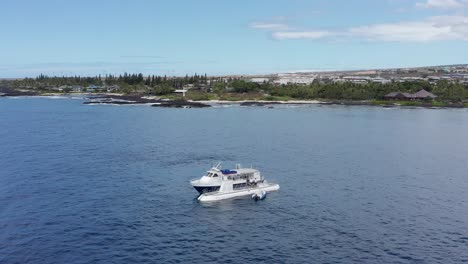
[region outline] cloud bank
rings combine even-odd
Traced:
[[[433,16],[420,21],[407,21],[392,23],[373,24],[336,30],[317,29],[307,30],[283,30],[288,27],[268,27],[269,33],[273,39],[279,40],[298,39],[325,40],[333,40],[354,39],[370,41],[399,42],[423,42],[449,40],[455,40],[468,41],[468,16]],[[251,27],[257,29],[266,29],[261,27]]]
[[[273,38],[278,40],[289,39],[321,39],[332,35],[332,33],[327,31],[280,31],[276,32],[273,32],[272,35]]]
[[[443,40],[459,40],[468,41],[468,17],[460,16],[435,16],[422,21],[379,24],[357,27],[348,30],[351,36],[362,37],[368,40],[381,41],[412,42],[423,42]]]
[[[339,29],[313,28],[298,29],[288,24],[285,16],[280,20],[270,20],[274,22],[254,22],[248,26],[253,29],[266,31],[272,39],[279,40],[296,40],[301,39],[337,41],[350,40],[392,42],[420,42],[443,41],[468,41],[468,17],[464,15],[463,11],[468,8],[468,0],[417,0],[414,11],[424,11],[420,9],[436,9],[430,12],[437,12],[445,15],[427,17],[417,20],[398,21],[390,23],[377,23]]]
[[[464,0],[428,0],[424,2],[420,2],[416,3],[416,6],[422,8],[436,8],[447,9],[462,8],[466,3],[467,5],[468,1]]]

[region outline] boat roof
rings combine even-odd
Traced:
[[[234,170],[237,171],[237,174],[248,173],[253,173],[258,172],[258,170],[251,168],[240,168],[242,169],[238,169]]]
[[[213,168],[208,171],[209,172],[214,173],[218,173],[220,172],[225,175],[231,175],[249,173],[254,173],[259,171],[257,169],[249,168],[231,169],[225,169],[221,170],[216,168]]]

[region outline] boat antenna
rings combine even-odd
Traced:
[[[221,162],[219,162],[216,166],[216,167],[218,170],[221,165]]]

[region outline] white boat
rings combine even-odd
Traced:
[[[253,193],[255,194],[252,194],[252,199],[256,200],[256,201],[265,199],[266,197],[266,192],[263,190],[258,190]]]
[[[279,185],[267,182],[257,169],[249,168],[242,168],[238,164],[234,170],[222,170],[219,163],[218,165],[210,169],[207,174],[198,179],[191,180],[191,184],[200,194],[198,200],[203,202],[208,201],[215,201],[244,196],[252,196],[254,199],[254,195],[260,193],[263,200],[267,192],[276,191],[280,189]]]

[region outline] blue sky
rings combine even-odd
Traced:
[[[138,72],[153,74],[183,75],[197,72],[211,75],[234,74],[256,74],[305,70],[335,70],[381,68],[468,63],[468,16],[464,16],[468,8],[468,0],[238,0],[234,1],[210,0],[191,1],[185,0],[132,0],[63,1],[55,0],[2,0],[0,4],[0,77],[16,77],[35,76],[41,73],[53,75],[91,75],[111,73]]]

